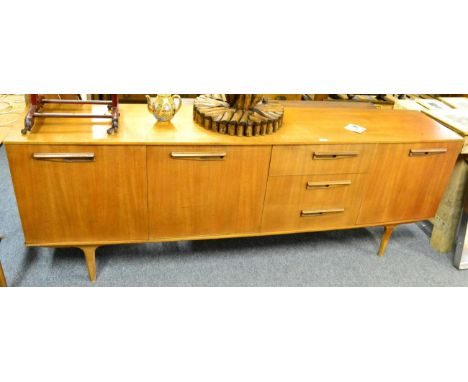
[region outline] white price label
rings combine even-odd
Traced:
[[[347,130],[361,134],[362,133],[367,130],[363,127],[355,124],[349,124],[344,127]]]

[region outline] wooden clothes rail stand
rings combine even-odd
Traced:
[[[118,95],[114,94],[113,93],[111,101],[103,100],[73,100],[51,99],[44,98],[38,94],[31,94],[30,97],[31,101],[28,113],[26,114],[24,122],[24,128],[20,131],[24,135],[31,131],[36,118],[93,118],[112,119],[112,126],[107,131],[108,134],[112,134],[118,131],[119,108]],[[61,113],[43,112],[42,107],[46,104],[93,105],[107,105],[107,106],[111,114],[91,114],[69,113]]]

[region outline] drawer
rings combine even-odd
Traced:
[[[338,175],[286,176],[269,177],[262,223],[262,231],[267,232],[333,228],[355,224],[361,201],[364,180],[367,175],[355,174],[342,174]]]
[[[93,243],[138,240],[148,240],[147,222],[147,201],[146,150],[145,146],[95,146],[61,145],[6,145],[16,197],[27,244],[80,243]]]
[[[285,175],[331,174],[344,174],[363,173],[367,171],[372,160],[372,157],[375,150],[375,145],[364,144],[364,145],[352,144],[354,145],[307,145],[285,146],[273,146],[270,170],[270,176]]]

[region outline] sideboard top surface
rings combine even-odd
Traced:
[[[272,145],[319,144],[426,142],[433,141],[463,141],[459,135],[418,111],[378,109],[324,108],[298,106],[284,102],[285,114],[282,128],[274,134],[256,137],[241,137],[224,135],[204,129],[192,120],[192,104],[185,102],[180,110],[170,123],[156,123],[154,117],[143,104],[120,104],[119,130],[117,134],[109,136],[106,131],[110,125],[109,121],[100,119],[37,119],[32,132],[25,135],[20,133],[24,118],[19,118],[4,141],[8,144],[91,144],[114,145],[136,144],[151,145],[194,145]],[[105,109],[101,106],[81,106],[59,105],[61,111],[104,113]],[[364,133],[360,134],[346,130],[345,126],[352,123],[367,128]]]

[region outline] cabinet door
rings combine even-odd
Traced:
[[[148,147],[149,230],[151,239],[191,237],[203,235],[226,235],[238,233],[259,232],[271,150],[270,146],[229,147],[217,146],[162,146],[160,147]]]
[[[372,171],[366,188],[357,224],[366,224],[390,222],[409,220],[421,220],[434,217],[454,166],[457,156],[461,149],[461,143],[457,142],[446,143],[391,144],[383,144],[378,147]]]
[[[7,145],[7,152],[17,200],[27,244],[70,244],[147,240],[147,193],[146,170],[146,148],[141,146],[71,146],[49,145]]]

